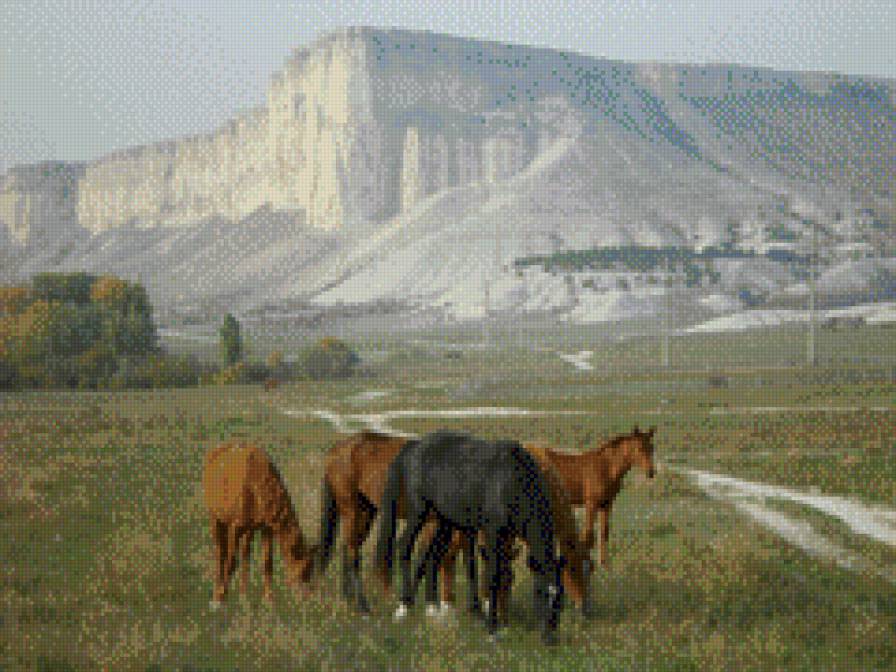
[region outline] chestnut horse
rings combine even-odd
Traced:
[[[590,611],[587,592],[587,580],[591,570],[588,550],[579,538],[572,506],[559,473],[553,468],[542,451],[523,444],[524,449],[532,455],[546,479],[554,520],[554,532],[559,554],[567,559],[561,576],[564,587],[583,614],[587,615]],[[457,554],[461,549],[467,550],[467,538],[456,532],[449,548],[442,560],[439,572],[442,608],[449,608],[453,601],[454,565]],[[498,613],[504,623],[507,619],[507,607],[512,579],[512,574],[498,592]],[[434,526],[420,535],[428,541],[434,532]],[[484,598],[487,593],[484,579],[479,592]]]
[[[640,432],[636,425],[630,434],[617,436],[607,441],[597,449],[576,454],[558,452],[534,443],[523,445],[542,464],[547,463],[558,473],[563,482],[565,491],[572,506],[584,506],[585,518],[581,541],[589,554],[595,545],[594,528],[595,512],[600,511],[601,527],[600,562],[603,567],[607,565],[607,548],[609,536],[609,517],[614,499],[621,488],[623,478],[634,465],[640,466],[649,479],[655,476],[653,436],[657,428],[653,427],[646,432]]]
[[[316,548],[307,546],[293,508],[290,498],[279,472],[266,453],[259,447],[244,442],[228,442],[209,450],[205,457],[203,477],[204,500],[210,516],[212,536],[216,546],[217,568],[211,608],[216,610],[225,599],[229,583],[236,566],[238,549],[242,551],[241,593],[245,595],[248,587],[251,541],[256,530],[261,532],[264,551],[264,599],[272,601],[272,542],[276,535],[284,560],[288,584],[294,586],[310,582]]]

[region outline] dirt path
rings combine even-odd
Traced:
[[[350,423],[360,425],[360,429],[366,429],[392,435],[419,439],[419,435],[400,431],[391,427],[389,422],[397,418],[449,418],[482,417],[541,416],[572,415],[584,415],[586,411],[537,411],[513,407],[472,407],[455,409],[406,409],[366,414],[341,414],[325,409],[301,411],[280,408],[281,413],[293,417],[317,417],[331,423],[339,433],[349,433],[359,431],[359,427],[351,427]]]
[[[727,502],[788,542],[812,555],[831,560],[839,566],[852,571],[870,573],[896,584],[896,573],[879,569],[860,556],[842,547],[815,531],[809,522],[797,520],[765,505],[766,499],[777,499],[799,503],[841,520],[855,533],[863,535],[896,547],[896,511],[867,505],[842,497],[803,492],[795,489],[744,480],[719,474],[667,465],[670,470],[684,474],[694,479],[699,487],[711,497]]]

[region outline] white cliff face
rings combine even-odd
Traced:
[[[63,237],[75,229],[77,220],[76,210],[78,181],[83,171],[81,165],[56,162],[47,162],[28,166],[21,166],[13,169],[5,176],[0,177],[0,227],[10,239],[20,245],[32,244],[55,237]]]
[[[612,245],[767,246],[773,230],[804,250],[808,219],[850,242],[865,240],[867,231],[892,217],[891,172],[879,169],[893,152],[892,83],[884,84],[879,102],[873,86],[852,96],[844,78],[777,73],[749,68],[631,65],[548,50],[468,40],[422,32],[350,28],[328,34],[306,48],[297,49],[269,84],[264,105],[209,134],[129,149],[80,166],[65,166],[60,176],[43,176],[38,167],[17,168],[0,180],[0,228],[17,245],[69,229],[94,234],[92,241],[80,241],[63,264],[96,269],[137,270],[173,296],[189,285],[190,291],[243,296],[247,304],[298,297],[349,303],[389,299],[465,307],[458,314],[474,313],[486,282],[497,310],[568,305],[565,286],[553,276],[523,283],[500,268],[521,256]],[[829,174],[835,185],[821,188],[798,174],[799,165],[835,165],[824,147],[851,147],[851,163]],[[722,269],[724,291],[758,283],[734,262]],[[792,279],[777,265],[761,274],[772,292]],[[825,136],[783,150],[768,139]],[[36,270],[56,259],[52,250],[21,268]],[[853,197],[855,185],[876,189],[877,196]],[[837,121],[848,101],[856,124]],[[790,114],[784,107],[798,103],[806,114]],[[239,244],[216,239],[224,233]]]

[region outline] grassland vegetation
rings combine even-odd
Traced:
[[[287,382],[268,394],[255,384],[160,390],[26,390],[0,396],[0,538],[4,539],[0,572],[0,668],[102,670],[205,669],[411,670],[758,669],[892,669],[896,662],[896,589],[885,574],[892,566],[893,548],[807,506],[769,499],[767,506],[812,528],[866,563],[851,569],[799,549],[723,500],[712,498],[678,468],[701,469],[892,508],[896,489],[892,366],[896,358],[887,330],[869,326],[819,336],[823,365],[817,369],[779,367],[799,346],[791,331],[692,337],[675,342],[673,371],[653,367],[655,341],[593,344],[595,371],[580,372],[550,353],[529,349],[475,350],[454,342],[464,357],[449,360],[428,347],[383,340],[372,378]],[[370,571],[370,544],[365,545],[362,571],[373,614],[361,621],[339,596],[339,573],[332,565],[309,600],[295,602],[284,584],[283,564],[275,555],[273,607],[259,605],[260,572],[251,573],[250,598],[210,614],[213,557],[199,480],[205,451],[227,439],[257,442],[277,463],[305,534],[316,542],[324,454],[341,435],[313,410],[359,414],[358,395],[370,387],[391,393],[364,401],[363,413],[512,405],[546,414],[516,417],[394,417],[391,427],[416,434],[443,427],[470,431],[486,438],[537,440],[571,451],[587,449],[611,435],[656,423],[657,477],[649,483],[639,472],[629,476],[614,505],[608,567],[592,576],[593,620],[567,608],[560,619],[557,648],[544,649],[530,619],[531,578],[518,559],[509,630],[497,646],[488,641],[481,625],[460,613],[455,621],[434,624],[417,608],[401,626],[390,622],[395,600],[382,594]],[[710,386],[709,375],[725,375],[727,387]],[[457,584],[459,604],[465,600],[466,581]]]

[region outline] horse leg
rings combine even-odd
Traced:
[[[513,537],[507,537],[503,545],[503,555],[501,580],[500,589],[498,593],[497,613],[501,624],[506,626],[509,622],[509,602],[513,579],[512,564],[511,566],[512,559]]]
[[[352,554],[352,547],[354,543],[354,527],[356,518],[354,509],[350,509],[343,512],[342,516],[343,528],[343,538],[341,576],[342,593],[343,597],[347,602],[351,602],[355,596],[353,576],[351,576]]]
[[[225,585],[225,594],[230,583],[231,579],[236,567],[237,560],[238,544],[240,536],[240,531],[236,524],[232,523],[228,526],[227,533],[226,568]]]
[[[428,513],[427,509],[414,512],[408,510],[405,529],[398,541],[403,582],[399,611],[395,615],[400,619],[403,615],[402,607],[406,608],[413,604],[415,588],[411,570],[411,557],[416,538],[426,520]]]
[[[444,556],[439,566],[440,598],[442,609],[448,609],[454,602],[455,563],[462,532],[456,530],[452,535],[448,550]]]
[[[468,586],[469,595],[468,602],[468,611],[475,614],[481,613],[479,597],[479,591],[476,560],[476,533],[472,532],[465,532],[462,538],[462,547],[466,561]]]
[[[213,597],[210,605],[212,609],[217,609],[223,601],[226,595],[226,587],[225,583],[226,571],[227,524],[212,518],[211,525],[212,536],[215,546],[214,557],[216,568],[214,582]]]
[[[241,537],[242,551],[241,582],[241,593],[243,596],[247,595],[249,582],[249,575],[251,551],[252,531],[245,531]]]
[[[584,527],[582,531],[582,543],[590,555],[595,543],[594,530],[595,515],[597,507],[596,503],[590,500],[586,500]]]
[[[494,637],[498,626],[497,611],[496,607],[501,578],[503,572],[502,563],[503,554],[500,549],[503,540],[496,530],[487,530],[486,535],[487,556],[486,561],[486,572],[488,576],[490,608],[487,615],[486,623],[489,634]]]
[[[426,600],[428,607],[428,611],[435,611],[438,598],[437,590],[438,576],[438,570],[452,537],[452,528],[449,524],[440,521],[439,525],[434,538],[427,552],[428,560],[428,578],[426,594]]]
[[[357,603],[358,610],[362,613],[369,613],[370,609],[363,593],[360,569],[361,560],[360,549],[369,531],[373,518],[372,512],[362,509],[353,519],[353,537],[349,552],[352,562],[352,574],[353,590]]]
[[[273,563],[273,531],[269,527],[262,530],[262,542],[264,558],[263,573],[263,579],[264,583],[263,592],[263,598],[269,602],[273,601],[272,585]]]
[[[600,509],[600,518],[601,530],[599,555],[600,553],[600,563],[603,567],[607,567],[608,559],[609,521],[610,511],[610,506],[608,505]]]

